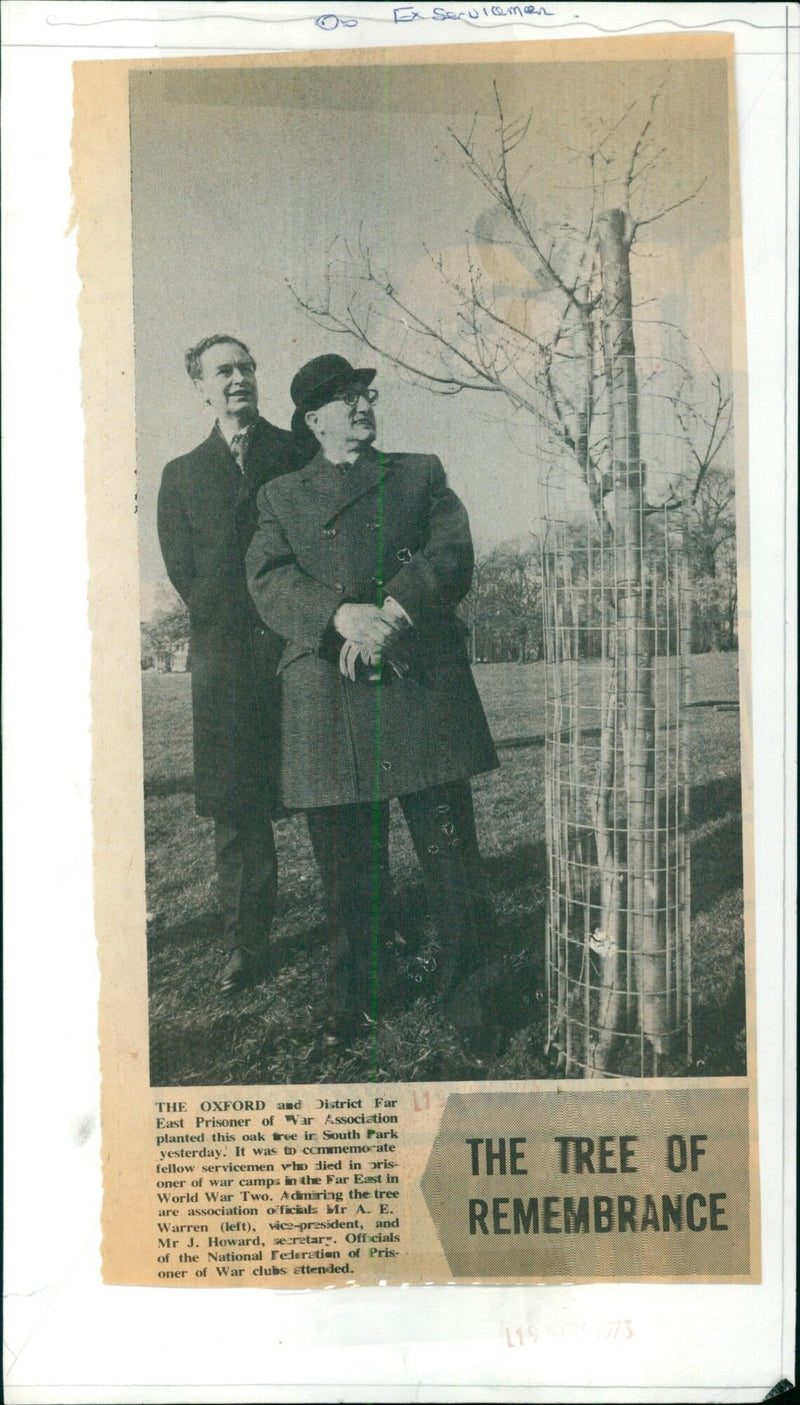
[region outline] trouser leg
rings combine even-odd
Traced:
[[[364,1012],[376,1016],[382,952],[386,937],[389,890],[388,841],[389,811],[387,803],[313,809],[307,812],[309,834],[324,888],[329,948],[329,969],[331,1013],[336,1021]]]
[[[432,915],[436,925],[441,946],[439,988],[443,996],[448,995],[459,979],[478,963],[482,952],[493,937],[494,921],[491,900],[483,875],[469,782],[458,782],[402,796],[400,802],[423,874]]]
[[[245,815],[232,815],[215,819],[215,853],[219,893],[223,914],[224,938],[227,951],[239,946],[256,956],[264,956],[274,914],[277,891],[277,858],[272,827],[269,821]]]
[[[470,964],[476,964],[491,946],[496,934],[496,920],[491,894],[486,879],[476,831],[471,784],[467,781],[452,784],[448,789],[457,833],[461,839],[461,851],[467,883],[467,899],[471,915],[465,948],[465,955]]]

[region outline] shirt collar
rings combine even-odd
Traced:
[[[372,447],[365,445],[354,459],[336,462],[327,458],[323,452],[322,457],[323,461],[341,475],[346,475],[353,469],[363,461],[367,450]]]
[[[217,419],[216,425],[220,433],[230,448],[234,440],[241,437],[243,442],[247,440],[254,430],[257,422],[255,418],[248,424],[241,429],[231,427],[224,425]]]

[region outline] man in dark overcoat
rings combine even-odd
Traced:
[[[365,1013],[374,1015],[385,938],[389,883],[384,861],[389,799],[398,797],[420,862],[441,944],[440,991],[449,1008],[470,956],[491,936],[492,917],[476,839],[469,776],[495,768],[497,758],[467,657],[464,627],[454,610],[471,586],[473,551],[467,514],[435,456],[376,451],[374,369],[356,370],[341,356],[325,355],[304,365],[292,381],[295,435],[311,432],[320,447],[301,472],[265,483],[258,496],[259,522],[246,557],[250,589],[263,621],[287,641],[280,663],[282,686],[281,788],[285,805],[306,811],[312,842],[327,895],[334,1032],[346,1036]]]
[[[255,362],[245,344],[222,333],[205,339],[186,354],[186,368],[202,401],[216,415],[212,433],[199,447],[165,465],[158,502],[158,531],[167,574],[189,610],[196,813],[214,818],[216,862],[226,950],[220,988],[229,992],[265,972],[277,884],[277,865],[271,818],[276,804],[280,709],[276,668],[283,644],[255,611],[246,586],[244,559],[256,526],[256,495],[266,481],[295,467],[293,437],[259,416]]]

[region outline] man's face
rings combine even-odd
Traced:
[[[247,351],[238,342],[217,343],[204,351],[201,358],[202,378],[196,385],[202,398],[220,420],[234,420],[245,422],[255,417],[258,405],[258,395],[255,364]]]
[[[308,422],[313,431],[317,432],[321,440],[360,446],[372,443],[377,434],[375,413],[373,408],[376,392],[356,386],[344,393],[344,397],[332,400],[307,416]]]

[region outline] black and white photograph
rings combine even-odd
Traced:
[[[792,668],[796,256],[797,28],[778,5],[392,6],[357,0],[340,13],[308,4],[8,0],[4,52],[4,300],[4,719],[6,739],[7,1391],[14,1400],[495,1398],[709,1398],[779,1396],[791,1378],[793,962]]]
[[[739,595],[734,437],[734,321],[727,63],[720,59],[522,62],[496,51],[488,62],[176,68],[130,74],[133,263],[151,1083],[161,1085],[744,1075],[747,1071],[740,768]]]

